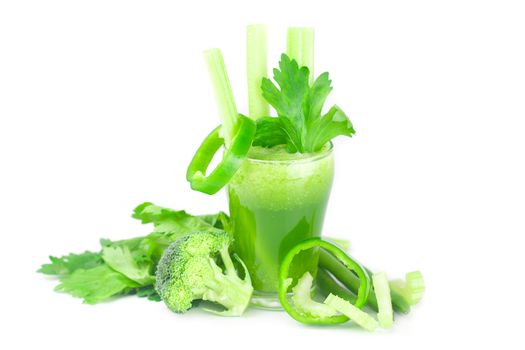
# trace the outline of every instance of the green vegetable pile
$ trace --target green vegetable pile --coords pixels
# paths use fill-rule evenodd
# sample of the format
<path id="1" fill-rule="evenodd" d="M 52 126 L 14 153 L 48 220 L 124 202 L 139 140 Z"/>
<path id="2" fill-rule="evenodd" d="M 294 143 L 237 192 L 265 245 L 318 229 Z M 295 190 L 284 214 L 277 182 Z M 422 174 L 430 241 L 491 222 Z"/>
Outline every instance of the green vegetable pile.
<path id="1" fill-rule="evenodd" d="M 174 210 L 146 202 L 134 208 L 132 217 L 152 226 L 151 234 L 123 240 L 100 239 L 100 251 L 52 257 L 38 271 L 44 274 L 56 276 L 59 282 L 55 290 L 83 299 L 86 304 L 94 304 L 128 295 L 134 295 L 154 301 L 163 301 L 169 309 L 182 314 L 201 302 L 206 310 L 224 316 L 241 316 L 250 305 L 253 289 L 248 269 L 236 253 L 230 219 L 224 212 L 208 215 L 192 215 L 182 210 Z M 313 78 L 313 31 L 308 28 L 292 28 L 289 32 L 287 54 L 282 54 L 278 69 L 273 70 L 273 82 L 266 77 L 266 55 L 265 32 L 261 26 L 249 26 L 248 31 L 248 71 L 249 117 L 238 114 L 221 53 L 217 49 L 206 51 L 205 56 L 216 95 L 222 124 L 211 132 L 198 149 L 188 168 L 186 177 L 194 190 L 212 194 L 226 186 L 243 162 L 252 146 L 285 148 L 290 153 L 314 153 L 319 151 L 336 136 L 352 136 L 355 132 L 352 123 L 339 107 L 333 106 L 323 115 L 323 107 L 332 87 L 328 72 Z M 373 272 L 348 254 L 349 242 L 340 239 L 315 237 L 299 242 L 279 259 L 279 300 L 284 310 L 297 321 L 307 324 L 339 324 L 350 320 L 367 330 L 392 327 L 395 313 L 405 314 L 422 299 L 425 287 L 422 275 L 417 271 L 407 273 L 405 279 L 389 280 L 384 272 Z M 302 277 L 290 272 L 299 270 L 293 259 L 312 249 L 319 258 L 316 270 L 300 272 Z M 224 145 L 223 156 L 216 168 L 207 174 L 208 167 L 214 156 Z M 277 117 L 270 116 L 269 105 L 275 109 Z"/>
<path id="2" fill-rule="evenodd" d="M 194 216 L 182 211 L 177 211 L 157 206 L 151 203 L 147 202 L 136 207 L 132 216 L 145 224 L 153 224 L 153 230 L 149 235 L 125 240 L 113 241 L 106 239 L 100 239 L 101 248 L 99 252 L 87 252 L 59 257 L 50 256 L 50 263 L 42 265 L 38 271 L 44 274 L 57 276 L 60 282 L 55 290 L 66 292 L 83 299 L 85 303 L 94 304 L 119 296 L 133 294 L 153 300 L 159 301 L 160 297 L 154 287 L 155 281 L 155 272 L 165 250 L 180 238 L 185 237 L 194 232 L 224 233 L 229 224 L 229 218 L 225 213 L 221 212 L 211 215 Z"/>
<path id="3" fill-rule="evenodd" d="M 101 251 L 67 255 L 60 257 L 50 256 L 50 263 L 43 264 L 37 272 L 58 277 L 59 283 L 55 290 L 68 293 L 83 300 L 89 305 L 128 295 L 134 295 L 156 301 L 162 300 L 173 312 L 184 313 L 201 300 L 217 304 L 204 309 L 225 316 L 241 316 L 248 307 L 253 290 L 248 272 L 241 259 L 232 251 L 233 242 L 228 215 L 224 213 L 197 216 L 145 202 L 134 209 L 132 217 L 153 226 L 151 234 L 124 240 L 115 241 L 100 239 Z M 408 313 L 411 305 L 417 304 L 421 299 L 425 288 L 421 274 L 417 271 L 408 273 L 405 280 L 387 280 L 384 273 L 372 273 L 347 254 L 349 243 L 343 240 L 330 238 L 324 239 L 308 239 L 299 244 L 282 260 L 280 278 L 280 300 L 285 310 L 298 321 L 309 324 L 332 324 L 345 322 L 350 319 L 369 330 L 377 328 L 377 322 L 368 314 L 360 309 L 366 306 L 370 311 L 378 312 L 379 325 L 385 328 L 392 327 L 393 312 Z M 314 278 L 308 271 L 296 282 L 286 276 L 295 255 L 304 250 L 320 247 L 319 268 L 315 281 L 318 291 L 317 295 L 311 295 Z"/>

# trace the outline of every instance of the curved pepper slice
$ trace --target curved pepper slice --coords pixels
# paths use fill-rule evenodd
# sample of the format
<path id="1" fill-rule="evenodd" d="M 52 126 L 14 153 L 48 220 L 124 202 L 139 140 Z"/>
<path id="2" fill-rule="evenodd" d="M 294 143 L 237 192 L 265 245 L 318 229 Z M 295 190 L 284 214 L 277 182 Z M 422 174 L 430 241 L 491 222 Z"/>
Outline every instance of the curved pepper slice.
<path id="1" fill-rule="evenodd" d="M 318 247 L 325 250 L 331 254 L 344 264 L 347 268 L 355 273 L 360 281 L 357 296 L 354 305 L 359 308 L 363 307 L 366 303 L 370 290 L 371 284 L 369 275 L 361 265 L 346 254 L 345 252 L 335 245 L 319 238 L 310 238 L 294 246 L 287 254 L 280 265 L 279 276 L 279 299 L 281 304 L 285 311 L 297 321 L 308 324 L 335 324 L 347 322 L 349 317 L 342 315 L 331 316 L 323 318 L 306 314 L 299 311 L 290 303 L 287 296 L 289 288 L 293 281 L 288 275 L 289 269 L 294 257 L 302 251 Z"/>
<path id="2" fill-rule="evenodd" d="M 211 195 L 217 192 L 227 184 L 239 168 L 246 157 L 250 148 L 256 132 L 256 125 L 253 120 L 243 115 L 239 115 L 239 122 L 236 133 L 229 148 L 225 150 L 222 161 L 218 165 L 210 174 L 206 176 L 206 171 L 213 158 L 216 153 L 224 144 L 224 140 L 220 135 L 221 126 L 217 127 L 207 136 L 198 149 L 188 167 L 186 177 L 190 184 L 192 189 Z"/>

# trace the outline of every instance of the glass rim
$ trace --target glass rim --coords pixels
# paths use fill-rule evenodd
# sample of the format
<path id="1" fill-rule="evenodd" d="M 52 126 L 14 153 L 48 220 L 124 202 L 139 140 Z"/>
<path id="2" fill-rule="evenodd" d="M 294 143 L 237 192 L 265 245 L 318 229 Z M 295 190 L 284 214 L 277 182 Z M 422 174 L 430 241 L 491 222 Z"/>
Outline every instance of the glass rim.
<path id="1" fill-rule="evenodd" d="M 248 155 L 245 159 L 251 163 L 266 164 L 288 164 L 307 163 L 314 162 L 325 158 L 329 156 L 333 153 L 333 143 L 329 140 L 327 149 L 319 152 L 313 153 L 309 153 L 307 157 L 295 159 L 264 159 L 252 158 Z"/>

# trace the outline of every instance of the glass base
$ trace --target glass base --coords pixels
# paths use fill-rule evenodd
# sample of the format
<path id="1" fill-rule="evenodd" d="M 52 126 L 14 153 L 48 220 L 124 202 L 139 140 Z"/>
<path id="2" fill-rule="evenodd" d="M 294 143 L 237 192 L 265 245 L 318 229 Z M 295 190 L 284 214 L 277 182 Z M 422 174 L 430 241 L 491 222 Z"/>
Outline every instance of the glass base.
<path id="1" fill-rule="evenodd" d="M 253 293 L 250 304 L 252 306 L 261 309 L 275 311 L 282 311 L 283 309 L 281 305 L 278 297 L 278 293 L 274 292 L 270 292 L 258 291 L 256 289 Z"/>

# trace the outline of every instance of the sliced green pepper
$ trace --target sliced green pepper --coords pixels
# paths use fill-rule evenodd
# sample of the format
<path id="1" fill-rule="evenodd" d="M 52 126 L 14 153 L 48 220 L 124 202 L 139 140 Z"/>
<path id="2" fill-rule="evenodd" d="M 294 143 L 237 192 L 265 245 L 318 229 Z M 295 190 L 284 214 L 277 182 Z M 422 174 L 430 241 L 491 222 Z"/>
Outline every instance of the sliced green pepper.
<path id="1" fill-rule="evenodd" d="M 225 150 L 222 161 L 218 165 L 210 174 L 206 176 L 206 171 L 213 158 L 216 153 L 224 144 L 224 140 L 220 135 L 221 126 L 217 127 L 207 136 L 198 149 L 188 167 L 186 177 L 190 184 L 192 189 L 211 195 L 217 192 L 227 184 L 239 168 L 246 157 L 250 148 L 255 135 L 256 125 L 253 120 L 243 115 L 239 115 L 238 127 L 231 144 L 229 148 Z"/>
<path id="2" fill-rule="evenodd" d="M 360 264 L 347 255 L 345 252 L 335 245 L 319 238 L 310 238 L 298 244 L 291 249 L 284 258 L 280 266 L 279 277 L 279 299 L 284 310 L 297 321 L 308 324 L 335 324 L 347 322 L 349 317 L 341 315 L 322 317 L 306 314 L 299 311 L 290 303 L 287 296 L 289 288 L 294 279 L 288 277 L 290 266 L 295 256 L 302 251 L 318 247 L 331 254 L 346 266 L 350 271 L 356 274 L 360 282 L 354 305 L 359 308 L 363 307 L 366 303 L 369 293 L 371 285 L 369 275 Z"/>

